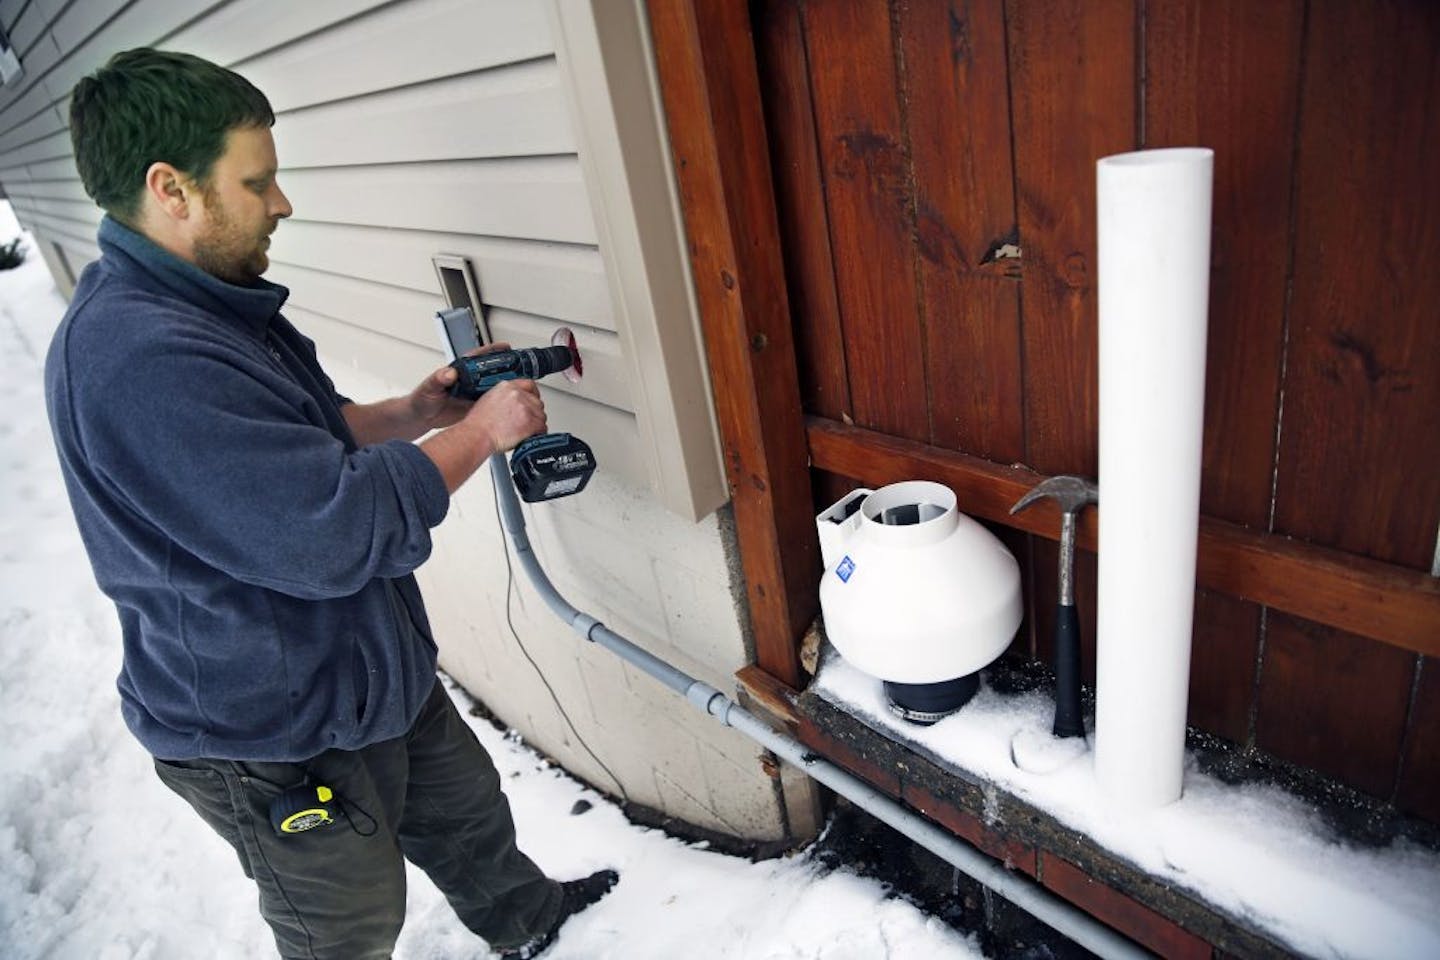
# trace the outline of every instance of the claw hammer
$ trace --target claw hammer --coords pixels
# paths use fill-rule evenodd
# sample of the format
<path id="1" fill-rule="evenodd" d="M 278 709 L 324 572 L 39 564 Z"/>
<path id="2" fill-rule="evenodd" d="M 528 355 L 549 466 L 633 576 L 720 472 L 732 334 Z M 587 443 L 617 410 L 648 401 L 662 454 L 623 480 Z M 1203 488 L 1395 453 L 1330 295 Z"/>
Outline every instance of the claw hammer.
<path id="1" fill-rule="evenodd" d="M 1026 493 L 1010 510 L 1012 516 L 1043 498 L 1053 499 L 1062 511 L 1059 570 L 1059 592 L 1054 631 L 1054 670 L 1056 678 L 1056 705 L 1052 733 L 1058 737 L 1084 736 L 1084 728 L 1080 703 L 1080 626 L 1074 598 L 1074 554 L 1077 517 L 1087 505 L 1098 503 L 1098 487 L 1093 483 L 1078 476 L 1056 476 L 1045 480 Z"/>

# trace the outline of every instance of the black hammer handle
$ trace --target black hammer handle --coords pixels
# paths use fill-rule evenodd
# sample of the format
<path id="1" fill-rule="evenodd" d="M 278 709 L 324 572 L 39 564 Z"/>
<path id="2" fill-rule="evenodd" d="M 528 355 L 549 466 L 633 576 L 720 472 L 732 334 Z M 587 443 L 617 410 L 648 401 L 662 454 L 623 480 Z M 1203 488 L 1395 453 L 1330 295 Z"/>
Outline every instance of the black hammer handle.
<path id="1" fill-rule="evenodd" d="M 1080 625 L 1077 609 L 1074 605 L 1060 603 L 1056 610 L 1053 660 L 1056 677 L 1056 705 L 1052 733 L 1058 737 L 1072 737 L 1085 735 L 1081 709 Z"/>

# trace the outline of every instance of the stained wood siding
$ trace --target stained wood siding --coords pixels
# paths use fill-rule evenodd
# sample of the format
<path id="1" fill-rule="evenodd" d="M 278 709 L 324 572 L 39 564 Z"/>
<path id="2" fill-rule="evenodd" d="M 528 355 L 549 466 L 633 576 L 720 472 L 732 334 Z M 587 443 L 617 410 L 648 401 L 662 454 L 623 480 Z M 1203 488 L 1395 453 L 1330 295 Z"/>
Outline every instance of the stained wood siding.
<path id="1" fill-rule="evenodd" d="M 1396 0 L 1375 3 L 1225 0 L 762 0 L 753 14 L 805 412 L 1045 474 L 1097 472 L 1095 160 L 1110 153 L 1182 144 L 1215 148 L 1215 201 L 1202 510 L 1204 515 L 1428 573 L 1435 559 L 1440 507 L 1440 275 L 1430 268 L 1440 251 L 1440 6 Z M 1191 723 L 1439 820 L 1436 669 L 1417 655 L 1207 590 L 1198 592 L 1190 703 Z M 1026 654 L 1047 659 L 1058 550 L 1048 539 L 1019 548 L 1032 605 Z M 1094 556 L 1080 555 L 1079 602 L 1088 616 L 1086 661 L 1093 681 Z M 834 490 L 845 482 L 822 476 L 816 490 Z"/>
<path id="2" fill-rule="evenodd" d="M 280 181 L 296 212 L 273 236 L 271 279 L 292 288 L 287 314 L 306 323 L 322 350 L 404 387 L 435 366 L 439 358 L 430 317 L 443 304 L 430 257 L 441 252 L 468 256 L 474 263 L 494 336 L 525 344 L 545 342 L 561 323 L 575 329 L 588 362 L 582 384 L 546 383 L 550 395 L 566 397 L 567 427 L 586 436 L 606 468 L 641 486 L 649 480 L 637 448 L 634 406 L 544 5 L 523 0 L 317 0 L 301 4 L 267 0 L 178 4 L 168 0 L 100 0 L 77 4 L 34 1 L 0 6 L 0 21 L 15 40 L 26 72 L 18 83 L 0 90 L 0 179 L 21 221 L 43 244 L 58 246 L 74 276 L 98 255 L 93 236 L 101 217 L 77 178 L 68 133 L 68 94 L 74 83 L 119 50 L 144 44 L 193 53 L 236 69 L 265 91 L 275 109 Z"/>

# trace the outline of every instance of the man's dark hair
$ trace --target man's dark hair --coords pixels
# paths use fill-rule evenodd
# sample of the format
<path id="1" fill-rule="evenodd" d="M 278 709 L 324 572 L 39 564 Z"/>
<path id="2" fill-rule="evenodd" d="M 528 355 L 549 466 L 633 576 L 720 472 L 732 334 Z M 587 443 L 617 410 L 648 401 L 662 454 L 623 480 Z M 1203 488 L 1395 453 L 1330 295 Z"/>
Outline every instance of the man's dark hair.
<path id="1" fill-rule="evenodd" d="M 168 162 L 204 186 L 214 162 L 223 153 L 227 131 L 240 126 L 273 126 L 274 114 L 265 94 L 237 73 L 188 54 L 141 48 L 115 54 L 104 67 L 77 82 L 71 96 L 70 131 L 78 169 L 87 193 L 112 216 L 125 223 L 133 223 L 140 201 L 146 172 L 153 162 Z"/>

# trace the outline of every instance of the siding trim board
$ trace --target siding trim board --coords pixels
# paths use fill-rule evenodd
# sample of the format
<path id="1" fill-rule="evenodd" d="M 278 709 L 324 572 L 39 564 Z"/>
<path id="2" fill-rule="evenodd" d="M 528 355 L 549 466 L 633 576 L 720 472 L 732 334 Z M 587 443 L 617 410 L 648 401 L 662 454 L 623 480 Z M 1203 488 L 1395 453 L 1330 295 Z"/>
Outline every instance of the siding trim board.
<path id="1" fill-rule="evenodd" d="M 733 508 L 758 665 L 791 687 L 802 683 L 797 645 L 818 612 L 819 553 L 810 495 L 798 379 L 773 188 L 769 176 L 763 113 L 747 6 L 688 0 L 648 3 L 670 144 L 684 208 L 691 266 L 703 326 Z"/>
<path id="2" fill-rule="evenodd" d="M 712 512 L 729 497 L 720 467 L 718 430 L 711 402 L 705 351 L 684 250 L 680 203 L 666 150 L 660 98 L 642 0 L 622 3 L 587 1 L 546 4 L 573 119 L 598 245 L 612 269 L 608 274 L 617 330 L 623 343 L 644 458 L 653 487 L 666 508 L 692 521 Z"/>

